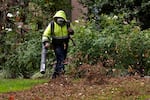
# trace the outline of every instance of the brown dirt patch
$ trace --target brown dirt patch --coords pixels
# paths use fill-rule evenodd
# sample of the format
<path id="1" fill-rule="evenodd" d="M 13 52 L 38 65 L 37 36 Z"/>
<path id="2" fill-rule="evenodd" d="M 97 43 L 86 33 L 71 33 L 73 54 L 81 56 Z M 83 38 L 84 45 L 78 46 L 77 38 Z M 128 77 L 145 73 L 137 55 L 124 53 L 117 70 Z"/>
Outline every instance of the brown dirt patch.
<path id="1" fill-rule="evenodd" d="M 134 99 L 142 100 L 146 100 L 150 99 L 150 80 L 149 78 L 131 77 L 107 77 L 102 73 L 106 73 L 102 70 L 100 70 L 100 67 L 92 67 L 92 68 L 88 65 L 81 67 L 79 71 L 83 72 L 82 74 L 82 78 L 75 80 L 75 79 L 68 76 L 62 76 L 59 78 L 52 80 L 51 79 L 48 83 L 44 83 L 33 87 L 29 90 L 25 90 L 17 92 L 13 92 L 0 94 L 0 100 L 9 100 L 9 98 L 14 98 L 14 100 L 113 100 L 136 100 Z M 144 99 L 139 99 L 142 98 Z"/>

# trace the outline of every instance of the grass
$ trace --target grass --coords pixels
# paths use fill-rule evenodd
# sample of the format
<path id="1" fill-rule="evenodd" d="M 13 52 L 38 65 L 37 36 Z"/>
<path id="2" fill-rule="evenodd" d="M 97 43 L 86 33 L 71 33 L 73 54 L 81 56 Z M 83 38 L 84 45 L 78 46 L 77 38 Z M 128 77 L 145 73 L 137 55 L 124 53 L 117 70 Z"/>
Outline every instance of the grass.
<path id="1" fill-rule="evenodd" d="M 41 83 L 47 82 L 47 80 L 45 79 L 0 79 L 0 93 L 3 93 L 16 91 L 29 89 L 33 86 Z"/>

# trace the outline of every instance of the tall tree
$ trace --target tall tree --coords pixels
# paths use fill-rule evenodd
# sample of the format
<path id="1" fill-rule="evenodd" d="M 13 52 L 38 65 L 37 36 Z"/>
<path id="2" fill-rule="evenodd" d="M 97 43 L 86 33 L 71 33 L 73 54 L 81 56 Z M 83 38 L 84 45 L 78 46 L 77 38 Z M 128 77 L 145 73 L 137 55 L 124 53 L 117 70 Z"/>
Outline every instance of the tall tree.
<path id="1" fill-rule="evenodd" d="M 149 19 L 150 13 L 150 1 L 148 0 L 79 0 L 80 3 L 84 5 L 84 6 L 88 8 L 88 14 L 90 15 L 94 15 L 94 17 L 101 14 L 105 13 L 106 14 L 117 14 L 121 13 L 126 14 L 126 19 L 127 21 L 131 21 L 132 19 L 136 18 L 139 22 L 143 30 L 144 29 L 150 28 L 150 23 Z"/>

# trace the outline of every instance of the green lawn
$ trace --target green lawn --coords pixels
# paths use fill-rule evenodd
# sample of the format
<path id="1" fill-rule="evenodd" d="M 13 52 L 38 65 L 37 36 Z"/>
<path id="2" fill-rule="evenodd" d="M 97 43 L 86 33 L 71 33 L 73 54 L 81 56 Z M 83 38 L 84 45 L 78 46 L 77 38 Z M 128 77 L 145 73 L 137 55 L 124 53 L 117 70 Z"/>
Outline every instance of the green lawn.
<path id="1" fill-rule="evenodd" d="M 0 79 L 0 93 L 10 92 L 22 90 L 29 89 L 33 86 L 41 83 L 47 82 L 49 80 L 43 79 L 35 79 L 37 80 L 33 79 Z"/>

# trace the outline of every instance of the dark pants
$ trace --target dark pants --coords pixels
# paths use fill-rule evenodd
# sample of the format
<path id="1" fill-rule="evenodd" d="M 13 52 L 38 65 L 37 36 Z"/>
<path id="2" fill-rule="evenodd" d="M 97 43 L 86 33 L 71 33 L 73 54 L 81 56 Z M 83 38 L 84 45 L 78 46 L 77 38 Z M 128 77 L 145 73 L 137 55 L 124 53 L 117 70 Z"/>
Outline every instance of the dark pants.
<path id="1" fill-rule="evenodd" d="M 54 51 L 55 52 L 56 60 L 57 61 L 54 69 L 54 74 L 53 72 L 52 78 L 55 78 L 65 71 L 64 60 L 66 59 L 68 46 L 68 39 L 60 40 L 54 40 L 53 38 L 52 42 Z"/>

